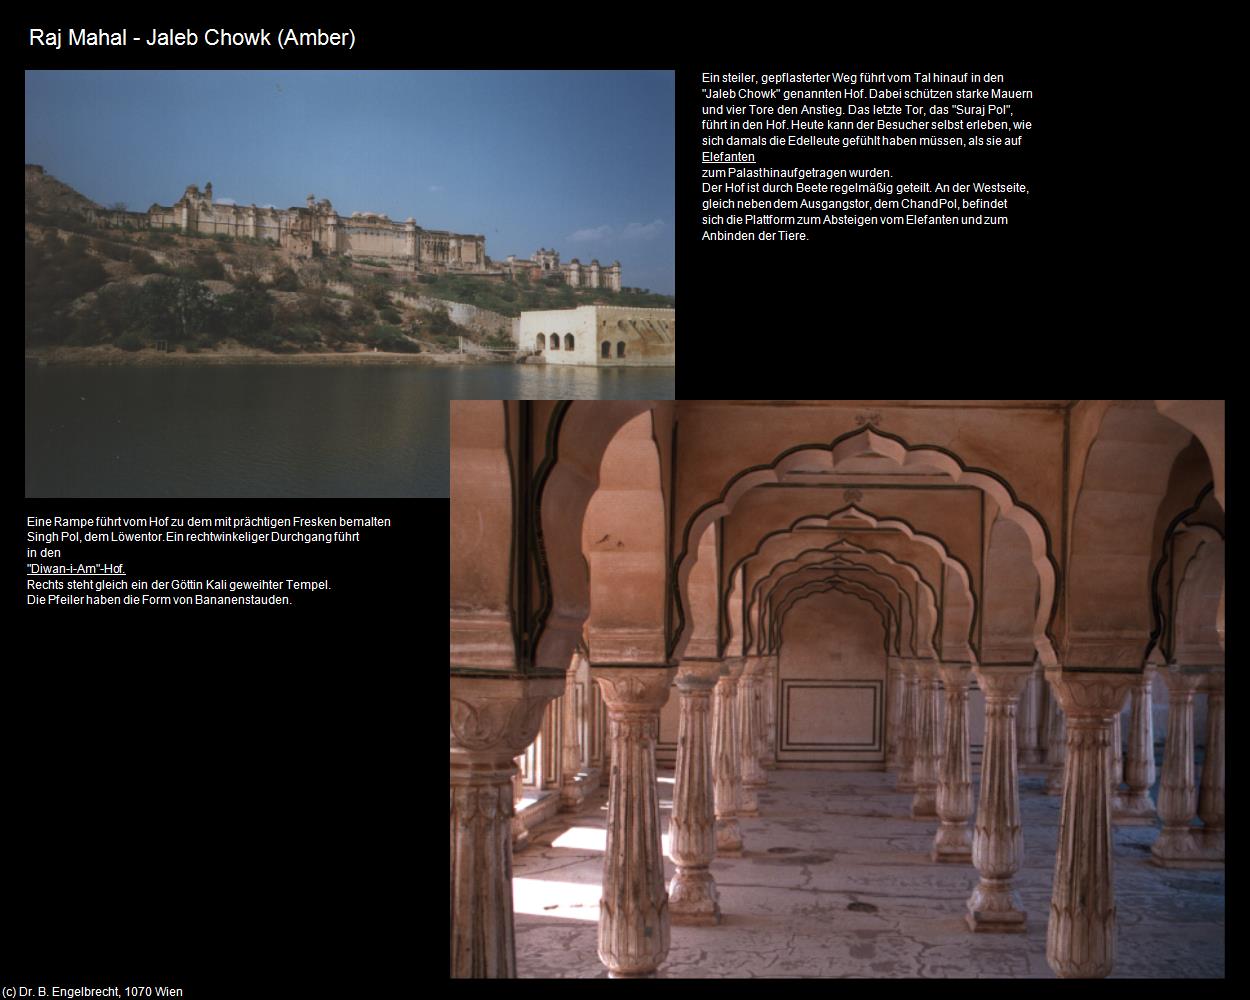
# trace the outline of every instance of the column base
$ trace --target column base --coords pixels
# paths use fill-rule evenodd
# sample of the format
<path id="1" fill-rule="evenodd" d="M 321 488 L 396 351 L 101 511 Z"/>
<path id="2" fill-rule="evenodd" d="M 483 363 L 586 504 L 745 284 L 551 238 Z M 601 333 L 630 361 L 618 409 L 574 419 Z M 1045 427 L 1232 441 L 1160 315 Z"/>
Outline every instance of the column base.
<path id="1" fill-rule="evenodd" d="M 913 780 L 902 773 L 900 773 L 896 782 L 896 790 L 902 792 L 914 792 L 917 786 Z"/>
<path id="2" fill-rule="evenodd" d="M 735 811 L 738 817 L 758 817 L 760 813 L 758 800 L 755 793 L 755 786 L 745 783 L 741 785 L 738 805 Z"/>
<path id="3" fill-rule="evenodd" d="M 561 786 L 559 812 L 576 812 L 580 809 L 586 798 L 592 785 L 588 777 L 579 776 Z M 597 785 L 597 779 L 593 784 Z"/>
<path id="4" fill-rule="evenodd" d="M 768 785 L 767 778 L 761 775 L 762 776 L 743 781 L 743 786 L 757 789 L 765 787 Z"/>
<path id="5" fill-rule="evenodd" d="M 972 832 L 966 823 L 960 823 L 943 821 L 937 832 L 931 854 L 933 862 L 970 864 L 972 860 L 971 846 L 972 840 Z"/>
<path id="6" fill-rule="evenodd" d="M 1222 827 L 1217 829 L 1203 829 L 1202 834 L 1202 843 L 1207 856 L 1213 860 L 1218 859 L 1222 864 L 1225 857 L 1225 831 Z"/>
<path id="7" fill-rule="evenodd" d="M 913 818 L 920 819 L 934 819 L 938 818 L 936 803 L 936 787 L 918 786 L 915 791 L 913 799 L 911 813 Z"/>
<path id="8" fill-rule="evenodd" d="M 967 904 L 968 911 L 965 920 L 971 930 L 980 933 L 1025 933 L 1027 913 L 1021 909 L 1018 892 L 990 883 L 983 878 L 974 890 Z"/>
<path id="9" fill-rule="evenodd" d="M 1056 796 L 1062 795 L 1064 780 L 1064 773 L 1062 768 L 1052 771 L 1046 782 L 1045 790 L 1045 794 Z"/>
<path id="10" fill-rule="evenodd" d="M 683 925 L 715 925 L 720 923 L 721 917 L 715 881 L 706 868 L 686 871 L 679 867 L 670 885 L 668 906 L 671 923 Z"/>
<path id="11" fill-rule="evenodd" d="M 741 856 L 743 849 L 743 840 L 739 823 L 736 817 L 729 817 L 716 819 L 716 856 Z"/>
<path id="12" fill-rule="evenodd" d="M 658 972 L 654 971 L 638 973 L 617 972 L 609 971 L 608 976 L 609 979 L 632 979 L 659 978 Z"/>
<path id="13" fill-rule="evenodd" d="M 1153 825 L 1157 817 L 1155 805 L 1146 791 L 1139 793 L 1124 793 L 1118 797 L 1117 807 L 1113 811 L 1113 823 L 1117 825 Z"/>
<path id="14" fill-rule="evenodd" d="M 1152 846 L 1150 862 L 1158 866 L 1168 868 L 1201 869 L 1220 869 L 1224 867 L 1223 852 L 1207 844 L 1201 828 L 1170 829 L 1164 828 Z"/>

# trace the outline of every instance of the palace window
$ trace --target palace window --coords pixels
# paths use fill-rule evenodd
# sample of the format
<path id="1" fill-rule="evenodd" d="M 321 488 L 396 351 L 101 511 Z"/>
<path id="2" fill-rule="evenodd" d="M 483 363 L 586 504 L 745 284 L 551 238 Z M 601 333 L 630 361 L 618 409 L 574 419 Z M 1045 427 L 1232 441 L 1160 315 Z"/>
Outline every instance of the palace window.
<path id="1" fill-rule="evenodd" d="M 617 357 L 621 358 L 625 357 L 625 342 L 618 342 L 616 346 L 617 348 Z"/>
<path id="2" fill-rule="evenodd" d="M 604 341 L 601 346 L 601 358 L 610 358 L 610 342 Z"/>
<path id="3" fill-rule="evenodd" d="M 543 351 L 546 345 L 545 336 L 543 333 L 538 333 L 536 340 L 536 346 L 539 351 Z"/>
<path id="4" fill-rule="evenodd" d="M 575 345 L 574 337 L 570 334 L 566 334 L 564 338 L 564 348 L 567 352 L 573 350 Z"/>

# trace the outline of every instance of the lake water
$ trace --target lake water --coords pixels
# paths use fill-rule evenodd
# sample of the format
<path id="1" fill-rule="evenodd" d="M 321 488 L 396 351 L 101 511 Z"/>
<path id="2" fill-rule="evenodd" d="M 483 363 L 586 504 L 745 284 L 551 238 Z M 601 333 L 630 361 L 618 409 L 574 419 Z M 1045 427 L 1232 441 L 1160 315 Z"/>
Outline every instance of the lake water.
<path id="1" fill-rule="evenodd" d="M 605 369 L 501 364 L 476 366 L 272 365 L 133 367 L 27 367 L 25 374 L 25 493 L 31 497 L 447 497 L 449 475 L 449 402 L 454 399 L 516 399 L 673 398 L 675 369 Z"/>

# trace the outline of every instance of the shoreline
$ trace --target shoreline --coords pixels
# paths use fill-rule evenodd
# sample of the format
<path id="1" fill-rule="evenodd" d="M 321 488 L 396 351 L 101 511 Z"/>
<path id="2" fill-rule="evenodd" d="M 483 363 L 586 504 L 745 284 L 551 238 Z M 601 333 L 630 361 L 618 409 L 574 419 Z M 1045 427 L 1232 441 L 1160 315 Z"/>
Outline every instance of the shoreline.
<path id="1" fill-rule="evenodd" d="M 149 349 L 129 353 L 113 347 L 59 347 L 40 349 L 27 349 L 24 355 L 26 368 L 58 365 L 121 366 L 155 367 L 193 365 L 445 365 L 515 364 L 512 358 L 453 354 L 415 354 L 396 352 L 375 352 L 274 354 L 270 352 L 238 350 L 228 351 L 208 351 L 191 354 L 159 352 Z"/>

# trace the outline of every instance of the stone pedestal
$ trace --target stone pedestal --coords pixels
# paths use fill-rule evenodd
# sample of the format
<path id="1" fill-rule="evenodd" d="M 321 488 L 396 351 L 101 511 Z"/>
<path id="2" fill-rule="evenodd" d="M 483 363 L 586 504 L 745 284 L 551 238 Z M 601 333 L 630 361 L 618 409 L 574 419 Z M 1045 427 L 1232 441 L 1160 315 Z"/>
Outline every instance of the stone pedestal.
<path id="1" fill-rule="evenodd" d="M 669 888 L 669 911 L 672 922 L 678 924 L 715 924 L 720 922 L 717 888 L 709 867 L 716 854 L 716 833 L 711 746 L 711 693 L 724 670 L 722 661 L 691 660 L 681 663 L 676 680 L 680 698 L 680 716 L 672 815 L 670 826 L 670 855 L 677 869 Z"/>
<path id="2" fill-rule="evenodd" d="M 931 858 L 937 862 L 969 863 L 972 859 L 971 851 L 972 837 L 968 822 L 973 807 L 970 774 L 970 752 L 967 710 L 970 664 L 942 664 L 939 669 L 945 690 L 946 707 L 943 746 L 936 798 L 937 813 L 941 821 L 935 837 Z"/>
<path id="3" fill-rule="evenodd" d="M 452 977 L 516 977 L 511 877 L 514 758 L 532 742 L 541 726 L 545 707 L 563 689 L 562 679 L 470 678 L 451 677 L 451 739 L 450 762 L 451 808 L 451 919 L 450 972 Z"/>
<path id="4" fill-rule="evenodd" d="M 1048 774 L 1046 784 L 1046 795 L 1061 795 L 1064 783 L 1064 770 L 1066 755 L 1066 722 L 1061 704 L 1050 682 L 1046 685 L 1049 699 L 1048 706 L 1046 763 Z"/>
<path id="5" fill-rule="evenodd" d="M 582 750 L 580 736 L 580 721 L 577 710 L 578 676 L 582 660 L 580 656 L 575 656 L 568 672 L 564 693 L 562 725 L 560 809 L 567 812 L 578 811 L 587 795 L 587 783 L 579 777 L 582 767 Z"/>
<path id="6" fill-rule="evenodd" d="M 916 786 L 913 775 L 918 734 L 918 677 L 915 672 L 915 660 L 901 660 L 900 667 L 903 677 L 902 684 L 903 696 L 900 717 L 900 746 L 899 769 L 895 788 L 900 791 L 914 791 Z"/>
<path id="7" fill-rule="evenodd" d="M 1204 855 L 1208 860 L 1222 864 L 1224 860 L 1225 818 L 1224 772 L 1225 739 L 1224 732 L 1224 672 L 1222 668 L 1208 672 L 1204 689 L 1207 693 L 1207 725 L 1205 758 L 1201 778 L 1198 812 L 1204 824 L 1201 833 Z"/>
<path id="8" fill-rule="evenodd" d="M 1095 978 L 1109 975 L 1114 963 L 1115 912 L 1109 768 L 1111 759 L 1109 744 L 1113 717 L 1118 714 L 1137 675 L 1106 673 L 1065 673 L 1053 670 L 1049 675 L 1067 719 L 1067 760 L 1047 940 L 1047 961 L 1058 976 L 1065 978 Z"/>
<path id="9" fill-rule="evenodd" d="M 716 823 L 716 851 L 718 855 L 738 856 L 742 853 L 743 844 L 738 815 L 740 792 L 740 757 L 737 745 L 737 687 L 742 668 L 741 660 L 726 660 L 725 671 L 716 684 L 713 696 L 713 728 L 712 732 L 714 796 Z"/>
<path id="10" fill-rule="evenodd" d="M 1018 799 L 1018 766 L 1015 716 L 1018 699 L 1028 680 L 1028 671 L 1018 667 L 977 666 L 975 670 L 978 682 L 986 697 L 986 728 L 981 770 L 981 785 L 973 841 L 973 861 L 980 875 L 980 881 L 968 901 L 967 923 L 972 930 L 980 932 L 1024 932 L 1026 915 L 1011 882 L 1023 856 L 1023 842 Z"/>
<path id="11" fill-rule="evenodd" d="M 1116 824 L 1135 825 L 1153 825 L 1155 817 L 1155 806 L 1149 794 L 1156 777 L 1152 715 L 1151 683 L 1154 675 L 1154 666 L 1148 665 L 1130 690 L 1131 709 L 1124 774 L 1127 788 L 1120 798 L 1120 807 L 1114 817 Z"/>
<path id="12" fill-rule="evenodd" d="M 913 777 L 915 788 L 912 805 L 912 817 L 925 819 L 938 818 L 936 800 L 938 780 L 938 771 L 941 753 L 939 723 L 941 693 L 937 662 L 933 660 L 919 660 L 917 666 L 918 682 L 918 739 L 916 744 Z"/>
<path id="13" fill-rule="evenodd" d="M 608 709 L 612 761 L 597 953 L 613 978 L 651 976 L 667 955 L 670 941 L 668 897 L 665 889 L 655 765 L 658 711 L 667 700 L 675 670 L 665 667 L 591 666 L 592 678 L 599 684 Z"/>
<path id="14" fill-rule="evenodd" d="M 1197 792 L 1194 770 L 1193 699 L 1205 679 L 1202 672 L 1173 665 L 1163 671 L 1162 675 L 1169 689 L 1168 727 L 1158 801 L 1158 813 L 1163 822 L 1163 827 L 1151 849 L 1151 861 L 1165 867 L 1210 867 L 1200 831 L 1190 826 L 1196 814 Z"/>

